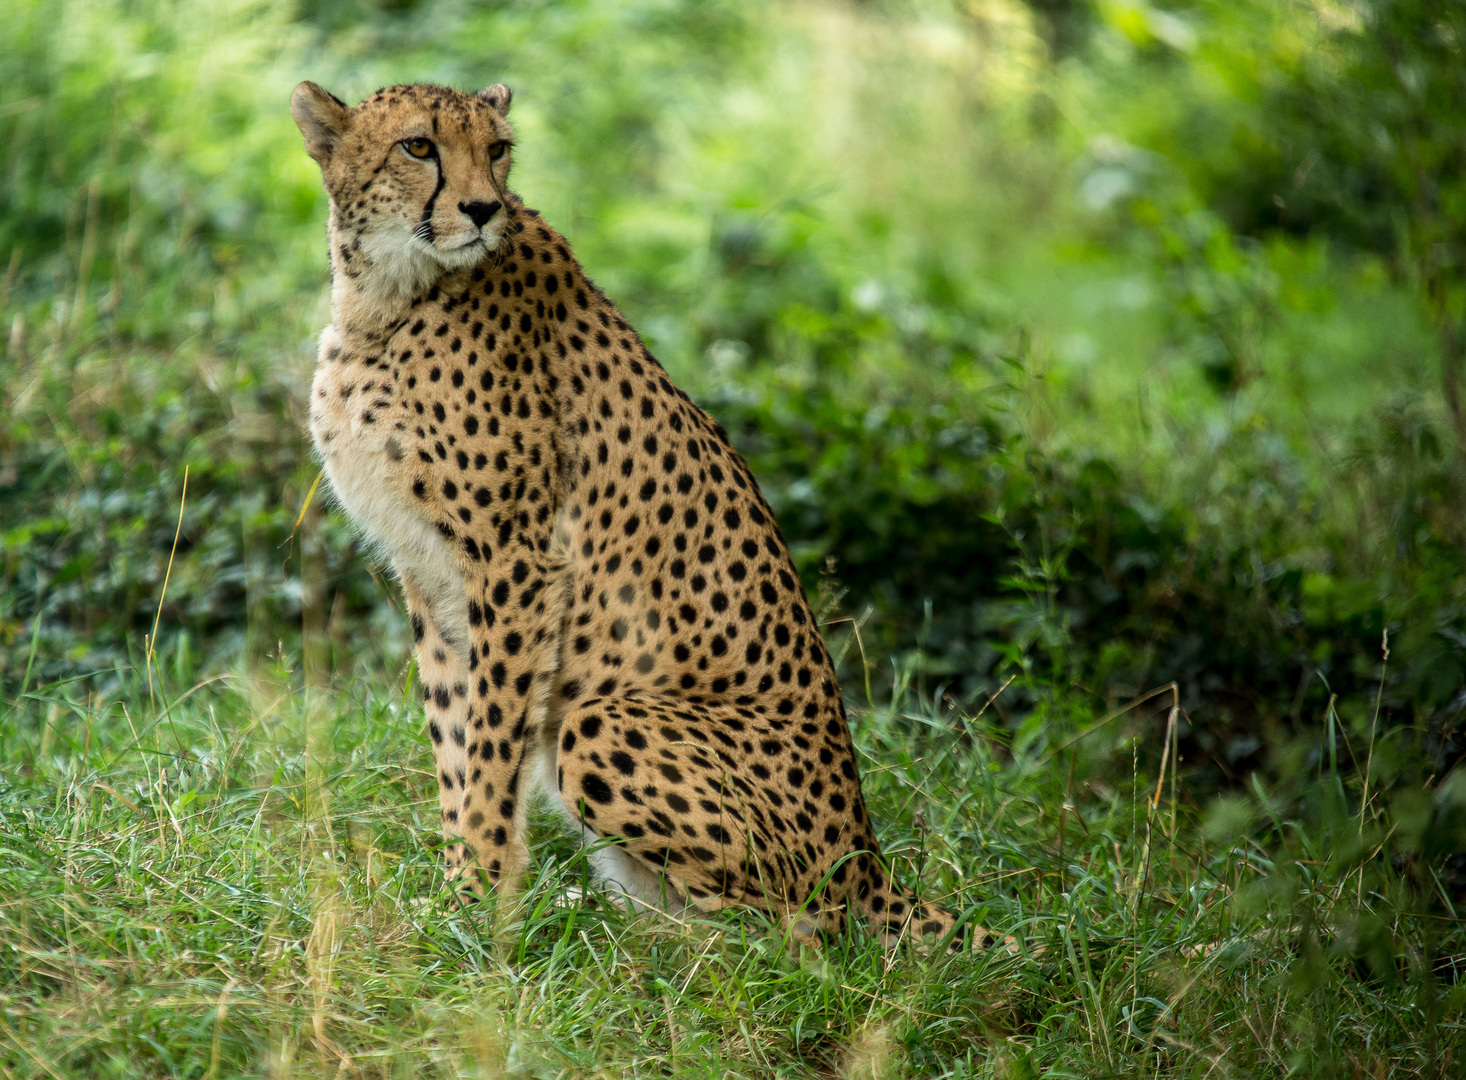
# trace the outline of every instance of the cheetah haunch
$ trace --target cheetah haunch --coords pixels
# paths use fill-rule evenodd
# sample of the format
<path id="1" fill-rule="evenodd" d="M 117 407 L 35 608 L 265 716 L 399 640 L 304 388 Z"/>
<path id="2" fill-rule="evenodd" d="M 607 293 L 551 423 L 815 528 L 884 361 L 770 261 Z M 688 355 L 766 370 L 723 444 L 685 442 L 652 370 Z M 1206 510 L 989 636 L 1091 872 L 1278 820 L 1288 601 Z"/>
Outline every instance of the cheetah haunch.
<path id="1" fill-rule="evenodd" d="M 954 917 L 916 900 L 885 872 L 863 802 L 837 677 L 768 506 L 724 431 L 674 385 L 612 303 L 590 282 L 563 239 L 506 187 L 513 149 L 508 88 L 498 84 L 474 95 L 425 85 L 388 87 L 353 109 L 309 81 L 295 89 L 291 109 L 329 192 L 333 322 L 323 332 L 311 396 L 310 430 L 340 504 L 391 563 L 407 597 L 438 777 L 449 870 L 459 889 L 513 888 L 526 863 L 525 822 L 530 788 L 539 784 L 587 836 L 610 839 L 595 855 L 598 871 L 641 903 L 757 907 L 806 930 L 837 930 L 855 909 L 889 939 L 950 931 Z"/>

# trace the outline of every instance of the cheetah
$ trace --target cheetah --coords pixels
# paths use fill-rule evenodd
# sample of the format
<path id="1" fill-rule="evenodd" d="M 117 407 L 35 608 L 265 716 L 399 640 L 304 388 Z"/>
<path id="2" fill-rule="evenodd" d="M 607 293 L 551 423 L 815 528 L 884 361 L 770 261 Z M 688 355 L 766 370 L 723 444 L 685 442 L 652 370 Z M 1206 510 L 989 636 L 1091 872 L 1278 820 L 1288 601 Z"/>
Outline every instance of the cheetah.
<path id="1" fill-rule="evenodd" d="M 393 85 L 353 107 L 307 81 L 294 91 L 290 108 L 328 191 L 332 322 L 323 330 L 311 393 L 309 429 L 337 501 L 392 569 L 406 597 L 436 768 L 449 883 L 459 898 L 515 890 L 527 862 L 526 813 L 532 789 L 541 788 L 589 842 L 597 873 L 635 903 L 662 909 L 759 908 L 800 934 L 837 933 L 855 913 L 890 943 L 933 935 L 963 938 L 951 913 L 918 900 L 889 874 L 865 808 L 846 715 L 833 665 L 768 504 L 724 430 L 677 387 L 610 300 L 591 282 L 562 236 L 507 187 L 514 151 L 509 89 L 500 83 L 473 94 L 431 85 Z"/>

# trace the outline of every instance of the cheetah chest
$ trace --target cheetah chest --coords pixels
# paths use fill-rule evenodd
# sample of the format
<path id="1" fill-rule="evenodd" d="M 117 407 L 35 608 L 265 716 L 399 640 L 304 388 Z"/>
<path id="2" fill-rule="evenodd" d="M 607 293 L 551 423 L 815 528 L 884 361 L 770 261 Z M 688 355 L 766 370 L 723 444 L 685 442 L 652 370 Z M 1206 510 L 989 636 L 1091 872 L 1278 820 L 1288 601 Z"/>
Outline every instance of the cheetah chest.
<path id="1" fill-rule="evenodd" d="M 469 639 L 466 591 L 452 549 L 436 528 L 417 511 L 411 496 L 411 471 L 404 459 L 404 440 L 387 374 L 355 364 L 333 325 L 322 332 L 321 349 L 311 392 L 310 431 L 337 500 L 375 550 L 389 561 L 395 574 L 427 602 L 446 639 L 466 652 Z"/>

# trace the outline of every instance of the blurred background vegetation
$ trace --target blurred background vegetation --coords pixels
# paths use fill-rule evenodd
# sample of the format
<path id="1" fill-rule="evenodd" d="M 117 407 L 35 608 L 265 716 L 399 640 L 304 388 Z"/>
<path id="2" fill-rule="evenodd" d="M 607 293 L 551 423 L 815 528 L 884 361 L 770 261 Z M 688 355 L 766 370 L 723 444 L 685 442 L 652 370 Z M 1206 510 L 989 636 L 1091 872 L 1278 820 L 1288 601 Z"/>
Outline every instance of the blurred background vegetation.
<path id="1" fill-rule="evenodd" d="M 558 227 L 678 381 L 725 424 L 761 480 L 834 640 L 852 701 L 890 700 L 891 727 L 856 716 L 863 747 L 945 732 L 941 761 L 1004 773 L 1039 809 L 1032 845 L 1050 844 L 1057 805 L 1057 880 L 1065 882 L 1064 811 L 1130 809 L 1162 770 L 1170 693 L 1152 698 L 1082 744 L 1136 696 L 1174 682 L 1185 835 L 1228 848 L 1217 895 L 1255 871 L 1252 915 L 1272 904 L 1289 942 L 1277 956 L 1284 999 L 1325 1010 L 1325 969 L 1392 988 L 1400 1031 L 1460 1014 L 1431 988 L 1460 970 L 1466 852 L 1466 573 L 1466 6 L 1456 0 L 531 0 L 8 0 L 0 11 L 0 403 L 0 775 L 42 777 L 59 709 L 152 697 L 138 688 L 150 645 L 159 679 L 178 691 L 228 671 L 280 686 L 325 685 L 351 703 L 362 688 L 410 684 L 407 633 L 392 584 L 322 498 L 301 512 L 318 471 L 302 423 L 317 333 L 326 321 L 325 197 L 285 106 L 294 83 L 308 76 L 353 101 L 390 82 L 510 83 L 519 138 L 514 187 Z M 1449 1071 L 1458 1024 L 1434 1027 L 1397 1061 Z M 882 820 L 926 836 L 904 802 L 887 795 Z M 1327 896 L 1319 938 L 1291 899 Z M 982 755 L 942 723 L 980 717 Z M 1323 1057 L 1334 1035 L 1316 1025 L 1298 1052 Z M 901 720 L 897 702 L 915 697 L 926 720 Z"/>
<path id="2" fill-rule="evenodd" d="M 978 701 L 1018 674 L 998 705 L 1010 729 L 1039 739 L 1055 708 L 1109 706 L 1174 679 L 1181 687 L 1184 757 L 1203 786 L 1233 785 L 1304 739 L 1316 761 L 1329 708 L 1359 732 L 1379 709 L 1403 771 L 1443 775 L 1455 764 L 1466 683 L 1466 504 L 1462 498 L 1466 275 L 1466 11 L 1458 4 L 1391 0 L 1194 3 L 1174 10 L 1131 0 L 539 3 L 21 0 L 0 12 L 0 316 L 0 686 L 86 676 L 98 694 L 143 654 L 172 550 L 185 466 L 190 485 L 156 649 L 183 679 L 306 652 L 322 671 L 406 655 L 392 590 L 336 513 L 297 515 L 317 471 L 300 424 L 316 334 L 325 319 L 324 195 L 282 103 L 305 75 L 355 99 L 390 81 L 511 82 L 522 146 L 514 183 L 560 227 L 677 379 L 726 424 L 762 480 L 811 588 L 860 623 L 866 658 L 901 658 L 955 701 Z"/>

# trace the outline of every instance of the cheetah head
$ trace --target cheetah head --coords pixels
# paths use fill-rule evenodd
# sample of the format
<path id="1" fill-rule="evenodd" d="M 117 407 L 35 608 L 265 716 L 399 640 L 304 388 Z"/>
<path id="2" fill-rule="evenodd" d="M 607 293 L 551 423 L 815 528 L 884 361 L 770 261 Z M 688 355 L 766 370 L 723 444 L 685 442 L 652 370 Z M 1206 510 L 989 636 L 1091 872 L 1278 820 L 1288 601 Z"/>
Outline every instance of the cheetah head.
<path id="1" fill-rule="evenodd" d="M 499 246 L 512 212 L 506 186 L 512 155 L 513 133 L 505 118 L 513 95 L 500 83 L 474 94 L 428 85 L 386 87 L 353 109 L 311 81 L 301 83 L 292 94 L 291 110 L 310 154 L 320 166 L 331 204 L 331 256 L 334 273 L 382 296 L 415 294 L 449 271 L 472 265 Z"/>

